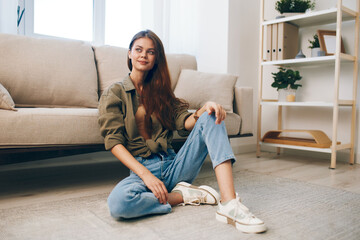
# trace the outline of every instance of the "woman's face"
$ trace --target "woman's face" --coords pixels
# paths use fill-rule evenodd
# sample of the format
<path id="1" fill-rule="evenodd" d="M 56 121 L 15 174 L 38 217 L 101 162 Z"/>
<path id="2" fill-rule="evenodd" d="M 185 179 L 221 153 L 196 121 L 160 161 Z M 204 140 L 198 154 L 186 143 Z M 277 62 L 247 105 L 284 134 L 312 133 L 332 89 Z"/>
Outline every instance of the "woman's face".
<path id="1" fill-rule="evenodd" d="M 133 68 L 132 71 L 137 71 L 146 72 L 152 69 L 155 63 L 156 59 L 156 55 L 155 48 L 154 44 L 152 40 L 146 37 L 136 39 L 133 45 L 131 50 L 129 50 L 129 57 L 131 60 Z"/>

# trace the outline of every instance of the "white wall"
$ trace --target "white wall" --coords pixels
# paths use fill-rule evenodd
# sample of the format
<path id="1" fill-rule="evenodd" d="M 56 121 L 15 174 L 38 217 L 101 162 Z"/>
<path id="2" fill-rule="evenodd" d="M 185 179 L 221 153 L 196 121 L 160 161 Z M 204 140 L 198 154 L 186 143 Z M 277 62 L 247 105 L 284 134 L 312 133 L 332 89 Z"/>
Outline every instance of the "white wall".
<path id="1" fill-rule="evenodd" d="M 228 55 L 228 35 L 229 23 L 228 19 L 229 5 L 229 0 L 200 0 L 199 17 L 199 41 L 197 58 L 199 71 L 223 73 L 227 73 Z"/>
<path id="2" fill-rule="evenodd" d="M 161 37 L 166 40 L 164 44 L 169 53 L 188 53 L 196 56 L 198 65 L 198 70 L 206 72 L 227 73 L 228 57 L 228 35 L 229 23 L 228 19 L 229 4 L 229 0 L 172 0 L 170 3 L 164 2 L 167 11 L 165 19 L 170 19 L 165 27 L 165 34 Z"/>
<path id="3" fill-rule="evenodd" d="M 239 77 L 237 85 L 252 87 L 254 91 L 253 101 L 254 105 L 253 112 L 253 125 L 254 137 L 231 139 L 231 143 L 235 152 L 244 152 L 255 151 L 256 139 L 257 100 L 258 76 L 259 48 L 259 12 L 260 2 L 258 1 L 236 0 L 229 0 L 229 18 L 228 51 L 228 64 L 227 69 L 228 73 L 238 75 Z"/>
<path id="4" fill-rule="evenodd" d="M 17 33 L 17 1 L 13 0 L 9 1 L 10 0 L 0 0 L 0 33 L 4 33 L 15 34 Z"/>

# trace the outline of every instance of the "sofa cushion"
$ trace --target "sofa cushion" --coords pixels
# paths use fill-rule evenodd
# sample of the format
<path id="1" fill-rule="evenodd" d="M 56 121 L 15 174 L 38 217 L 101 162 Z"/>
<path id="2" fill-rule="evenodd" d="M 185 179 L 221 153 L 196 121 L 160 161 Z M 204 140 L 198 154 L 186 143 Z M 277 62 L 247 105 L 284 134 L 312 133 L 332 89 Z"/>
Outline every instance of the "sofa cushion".
<path id="1" fill-rule="evenodd" d="M 52 39 L 40 39 L 14 35 L 0 34 L 0 81 L 9 92 L 18 107 L 24 106 L 39 107 L 97 107 L 98 99 L 97 74 L 93 51 L 91 45 L 81 41 Z"/>
<path id="2" fill-rule="evenodd" d="M 242 120 L 240 116 L 238 114 L 232 113 L 227 113 L 225 120 L 225 123 L 228 136 L 229 135 L 237 135 L 239 134 Z"/>
<path id="3" fill-rule="evenodd" d="M 99 127 L 97 122 L 98 114 L 98 110 L 90 108 L 18 108 L 17 112 L 2 110 L 0 110 L 0 147 L 28 146 L 51 145 L 72 145 L 95 144 L 103 144 L 103 138 L 101 137 Z"/>
<path id="4" fill-rule="evenodd" d="M 233 112 L 234 87 L 237 80 L 236 76 L 225 74 L 205 73 L 193 70 L 183 69 L 181 72 L 178 82 L 174 91 L 176 97 L 181 98 L 185 100 L 190 104 L 190 108 L 197 109 L 201 107 L 208 101 L 213 101 L 217 103 L 222 105 L 224 109 L 228 112 Z"/>
<path id="5" fill-rule="evenodd" d="M 11 110 L 18 111 L 14 108 L 15 106 L 15 104 L 12 98 L 6 88 L 0 83 L 0 109 Z"/>
<path id="6" fill-rule="evenodd" d="M 111 85 L 116 82 L 122 81 L 129 71 L 127 64 L 127 56 L 128 50 L 125 48 L 103 45 L 105 46 L 93 46 L 97 67 L 99 79 L 99 95 Z"/>
<path id="7" fill-rule="evenodd" d="M 253 88 L 249 87 L 243 87 L 235 86 L 235 89 L 234 112 L 238 114 L 242 117 L 241 122 L 240 135 L 246 134 L 252 134 L 253 132 Z"/>
<path id="8" fill-rule="evenodd" d="M 106 46 L 93 46 L 94 49 L 99 78 L 99 94 L 101 95 L 103 91 L 116 82 L 123 80 L 126 75 L 130 72 L 127 65 L 127 59 L 128 49 L 119 47 L 110 46 L 104 45 Z M 167 54 L 166 56 L 172 84 L 173 91 L 180 75 L 181 69 L 192 69 L 196 70 L 197 66 L 195 57 L 190 55 L 182 54 Z"/>

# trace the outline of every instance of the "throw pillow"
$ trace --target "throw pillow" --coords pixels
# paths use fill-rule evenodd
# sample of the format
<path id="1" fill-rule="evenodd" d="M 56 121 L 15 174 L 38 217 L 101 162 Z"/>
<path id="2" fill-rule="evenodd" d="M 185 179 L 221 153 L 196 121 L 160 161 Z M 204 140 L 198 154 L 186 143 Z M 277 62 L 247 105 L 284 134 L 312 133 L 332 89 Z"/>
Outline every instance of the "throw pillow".
<path id="1" fill-rule="evenodd" d="M 206 73 L 192 70 L 184 69 L 181 72 L 179 79 L 175 88 L 174 93 L 176 97 L 181 98 L 187 101 L 190 105 L 190 109 L 197 109 L 201 107 L 208 101 L 212 101 L 222 105 L 224 109 L 228 112 L 233 112 L 233 108 L 234 88 L 237 80 L 237 76 L 225 74 Z"/>
<path id="2" fill-rule="evenodd" d="M 0 83 L 0 109 L 11 110 L 18 111 L 14 108 L 15 106 L 15 104 L 11 96 L 5 87 Z"/>

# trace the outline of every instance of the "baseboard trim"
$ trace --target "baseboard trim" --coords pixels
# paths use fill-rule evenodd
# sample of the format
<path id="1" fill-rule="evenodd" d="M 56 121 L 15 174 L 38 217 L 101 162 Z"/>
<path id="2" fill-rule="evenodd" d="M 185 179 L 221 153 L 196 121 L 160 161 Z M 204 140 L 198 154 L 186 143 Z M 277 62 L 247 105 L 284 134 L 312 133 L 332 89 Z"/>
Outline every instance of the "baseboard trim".
<path id="1" fill-rule="evenodd" d="M 231 144 L 234 154 L 240 154 L 244 153 L 255 152 L 256 150 L 256 144 Z"/>

